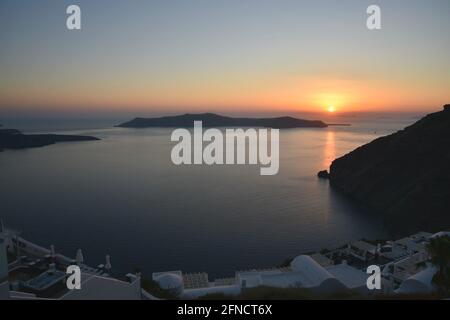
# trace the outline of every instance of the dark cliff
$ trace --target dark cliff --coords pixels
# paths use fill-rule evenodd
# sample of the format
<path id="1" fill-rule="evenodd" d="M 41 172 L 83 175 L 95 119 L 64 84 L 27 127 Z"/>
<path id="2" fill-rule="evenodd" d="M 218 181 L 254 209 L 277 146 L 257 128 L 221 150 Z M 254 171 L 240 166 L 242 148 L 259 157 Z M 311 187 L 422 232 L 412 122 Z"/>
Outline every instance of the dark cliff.
<path id="1" fill-rule="evenodd" d="M 370 212 L 382 216 L 388 229 L 398 234 L 423 230 L 435 231 L 450 228 L 450 105 L 445 105 L 443 111 L 430 114 L 408 127 L 391 135 L 379 138 L 365 145 L 334 161 L 331 166 L 329 176 L 331 185 L 368 207 Z"/>

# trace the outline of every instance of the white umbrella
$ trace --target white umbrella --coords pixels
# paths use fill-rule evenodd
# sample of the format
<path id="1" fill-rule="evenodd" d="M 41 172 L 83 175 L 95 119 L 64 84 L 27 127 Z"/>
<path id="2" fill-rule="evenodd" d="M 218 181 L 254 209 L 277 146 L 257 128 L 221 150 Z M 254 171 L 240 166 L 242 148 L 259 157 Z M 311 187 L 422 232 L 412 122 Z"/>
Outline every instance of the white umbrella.
<path id="1" fill-rule="evenodd" d="M 112 268 L 110 259 L 110 255 L 106 255 L 106 261 L 105 268 L 106 270 L 110 270 Z"/>
<path id="2" fill-rule="evenodd" d="M 83 254 L 81 249 L 78 249 L 76 255 L 76 261 L 77 265 L 79 265 L 84 262 L 84 259 Z"/>

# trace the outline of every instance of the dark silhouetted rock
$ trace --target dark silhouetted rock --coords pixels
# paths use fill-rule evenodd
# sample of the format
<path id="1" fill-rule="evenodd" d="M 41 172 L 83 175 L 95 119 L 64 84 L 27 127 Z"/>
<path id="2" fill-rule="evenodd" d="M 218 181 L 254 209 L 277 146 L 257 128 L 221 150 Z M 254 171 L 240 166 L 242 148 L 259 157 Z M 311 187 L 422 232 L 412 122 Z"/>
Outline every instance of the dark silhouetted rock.
<path id="1" fill-rule="evenodd" d="M 400 234 L 424 230 L 435 231 L 450 228 L 450 113 L 447 105 L 444 111 L 430 114 L 408 127 L 391 135 L 379 138 L 365 145 L 334 161 L 330 169 L 330 182 L 332 186 L 342 191 L 369 208 L 369 211 L 382 216 L 388 228 L 392 231 Z"/>
<path id="2" fill-rule="evenodd" d="M 193 127 L 194 121 L 202 121 L 202 125 L 205 127 L 263 127 L 285 129 L 290 128 L 313 127 L 323 128 L 328 126 L 324 122 L 317 120 L 307 120 L 290 117 L 264 118 L 240 118 L 228 117 L 210 113 L 205 113 L 203 114 L 188 114 L 176 116 L 171 116 L 156 118 L 136 118 L 128 122 L 122 123 L 117 127 L 136 128 L 159 127 L 188 128 Z"/>
<path id="3" fill-rule="evenodd" d="M 21 132 L 19 130 L 15 129 L 0 129 L 0 135 L 3 134 L 21 134 Z"/>
<path id="4" fill-rule="evenodd" d="M 329 178 L 329 172 L 327 170 L 323 170 L 319 172 L 318 172 L 317 176 L 320 178 L 327 179 Z"/>
<path id="5" fill-rule="evenodd" d="M 41 147 L 49 145 L 60 142 L 92 141 L 101 140 L 94 137 L 88 136 L 68 135 L 46 134 L 35 134 L 29 135 L 21 133 L 19 130 L 13 129 L 0 129 L 0 151 L 4 149 L 21 149 L 30 148 Z"/>

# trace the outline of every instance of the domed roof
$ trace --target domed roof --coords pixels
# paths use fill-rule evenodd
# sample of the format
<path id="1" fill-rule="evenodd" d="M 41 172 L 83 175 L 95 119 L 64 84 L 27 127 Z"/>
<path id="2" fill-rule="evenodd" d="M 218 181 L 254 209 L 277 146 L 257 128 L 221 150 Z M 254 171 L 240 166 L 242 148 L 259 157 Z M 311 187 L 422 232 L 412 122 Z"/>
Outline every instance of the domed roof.
<path id="1" fill-rule="evenodd" d="M 299 283 L 301 283 L 302 287 L 309 288 L 322 292 L 326 293 L 337 292 L 341 290 L 345 289 L 345 285 L 326 269 L 319 264 L 310 256 L 304 255 L 300 255 L 293 260 L 291 264 L 291 268 L 293 272 L 296 276 Z"/>
<path id="2" fill-rule="evenodd" d="M 434 266 L 429 266 L 427 268 L 403 281 L 400 287 L 397 291 L 399 293 L 411 294 L 418 293 L 429 293 L 436 289 L 432 281 L 434 276 L 438 269 Z"/>
<path id="3" fill-rule="evenodd" d="M 183 282 L 182 278 L 178 275 L 173 273 L 167 273 L 159 275 L 155 279 L 155 281 L 159 284 L 162 289 L 174 289 L 178 290 L 183 288 Z"/>
<path id="4" fill-rule="evenodd" d="M 291 269 L 295 272 L 301 272 L 308 276 L 310 279 L 320 283 L 325 280 L 330 278 L 334 278 L 330 273 L 309 256 L 305 255 L 300 255 L 294 259 L 291 263 Z"/>

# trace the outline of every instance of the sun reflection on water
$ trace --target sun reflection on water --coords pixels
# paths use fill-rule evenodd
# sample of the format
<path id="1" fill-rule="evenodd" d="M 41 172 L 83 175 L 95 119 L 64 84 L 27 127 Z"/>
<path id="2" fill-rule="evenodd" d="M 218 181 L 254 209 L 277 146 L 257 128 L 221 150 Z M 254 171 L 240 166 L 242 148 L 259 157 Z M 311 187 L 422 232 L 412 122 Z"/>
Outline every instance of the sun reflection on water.
<path id="1" fill-rule="evenodd" d="M 329 167 L 334 159 L 335 161 L 336 155 L 335 133 L 336 132 L 329 130 L 326 134 L 324 152 L 324 168 L 329 168 Z"/>

